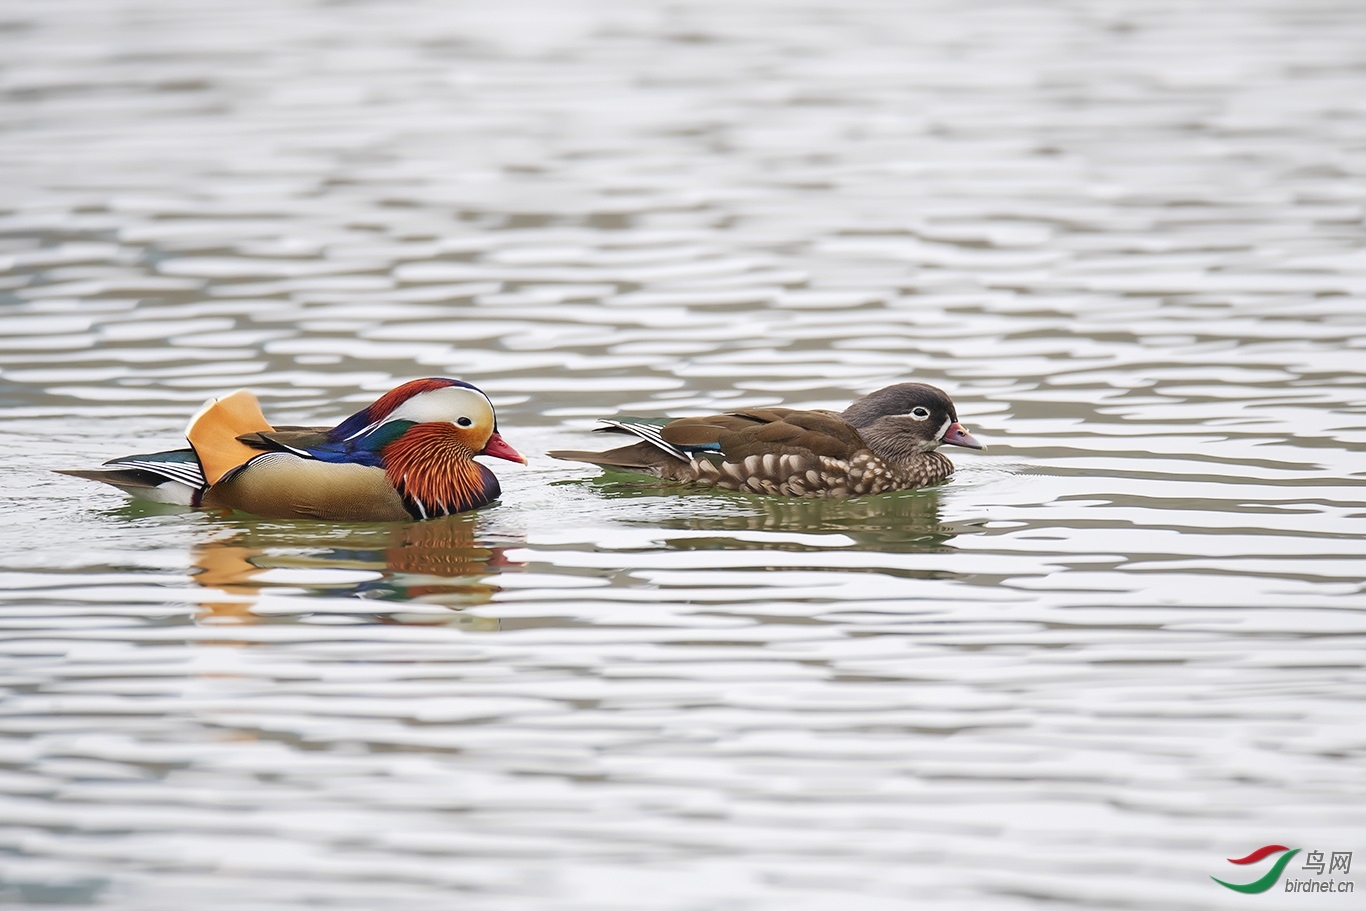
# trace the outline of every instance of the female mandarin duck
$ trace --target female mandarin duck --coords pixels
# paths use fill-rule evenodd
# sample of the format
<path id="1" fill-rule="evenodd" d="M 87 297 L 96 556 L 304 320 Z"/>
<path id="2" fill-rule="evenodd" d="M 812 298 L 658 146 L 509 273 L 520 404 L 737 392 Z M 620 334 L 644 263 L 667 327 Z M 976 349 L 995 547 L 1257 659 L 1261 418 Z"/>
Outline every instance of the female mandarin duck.
<path id="1" fill-rule="evenodd" d="M 180 505 L 229 508 L 265 517 L 365 521 L 421 519 L 467 511 L 493 502 L 502 492 L 495 474 L 472 458 L 482 454 L 525 464 L 526 459 L 504 441 L 497 430 L 494 408 L 484 392 L 469 384 L 449 378 L 428 378 L 405 383 L 332 428 L 274 428 L 265 420 L 255 396 L 244 389 L 208 402 L 191 420 L 185 432 L 192 448 L 113 459 L 100 470 L 69 470 L 62 473 L 109 483 L 138 498 Z"/>
<path id="2" fill-rule="evenodd" d="M 978 450 L 985 448 L 959 424 L 953 403 L 941 389 L 921 383 L 903 383 L 886 387 L 859 399 L 841 413 L 768 408 L 682 419 L 630 418 L 607 420 L 599 432 L 617 432 L 638 436 L 643 442 L 604 452 L 552 451 L 552 457 L 648 474 L 668 480 L 748 492 L 801 497 L 851 497 L 921 487 L 944 480 L 955 470 L 949 458 L 936 450 L 943 442 Z"/>

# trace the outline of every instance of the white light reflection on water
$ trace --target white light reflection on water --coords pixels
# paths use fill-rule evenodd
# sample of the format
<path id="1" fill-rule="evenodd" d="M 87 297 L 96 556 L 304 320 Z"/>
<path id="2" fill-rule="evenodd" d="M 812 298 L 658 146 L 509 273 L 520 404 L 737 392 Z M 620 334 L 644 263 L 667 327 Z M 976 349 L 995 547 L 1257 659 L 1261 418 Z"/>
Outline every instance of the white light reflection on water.
<path id="1" fill-rule="evenodd" d="M 12 494 L 0 526 L 0 902 L 119 908 L 802 908 L 1241 907 L 1207 878 L 1261 843 L 1361 851 L 1366 400 L 1362 392 L 1364 21 L 1352 4 L 876 4 L 406 4 L 240 3 L 227 7 L 57 0 L 0 15 L 0 424 Z M 169 445 L 205 395 L 249 385 L 281 423 L 332 421 L 405 378 L 457 374 L 494 396 L 505 436 L 534 460 L 526 471 L 499 463 L 503 504 L 475 515 L 400 527 L 274 522 L 141 506 L 49 470 Z M 942 384 L 990 452 L 954 454 L 960 474 L 943 488 L 852 502 L 795 503 L 651 490 L 536 456 L 585 444 L 596 416 L 786 404 L 840 408 L 858 394 L 905 377 Z"/>

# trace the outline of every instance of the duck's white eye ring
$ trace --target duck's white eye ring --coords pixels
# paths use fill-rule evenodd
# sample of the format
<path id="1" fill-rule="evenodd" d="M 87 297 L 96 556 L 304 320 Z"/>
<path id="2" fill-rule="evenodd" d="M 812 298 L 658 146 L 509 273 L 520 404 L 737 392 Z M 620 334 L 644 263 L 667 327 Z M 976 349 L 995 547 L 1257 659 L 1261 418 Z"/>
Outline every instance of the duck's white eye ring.
<path id="1" fill-rule="evenodd" d="M 918 421 L 923 421 L 928 419 L 930 415 L 929 411 L 922 406 L 918 406 L 909 412 L 909 416 Z"/>
<path id="2" fill-rule="evenodd" d="M 473 425 L 473 422 L 470 418 L 461 416 L 455 423 L 461 427 L 469 427 Z"/>

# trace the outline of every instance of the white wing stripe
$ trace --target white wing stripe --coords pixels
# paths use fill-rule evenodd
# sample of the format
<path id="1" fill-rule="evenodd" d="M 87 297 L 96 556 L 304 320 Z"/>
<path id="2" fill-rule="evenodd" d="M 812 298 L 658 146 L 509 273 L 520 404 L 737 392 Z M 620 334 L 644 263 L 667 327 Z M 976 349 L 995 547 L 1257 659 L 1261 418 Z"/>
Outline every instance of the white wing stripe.
<path id="1" fill-rule="evenodd" d="M 674 457 L 684 461 L 689 461 L 689 457 L 680 449 L 664 440 L 660 432 L 661 428 L 654 425 L 619 421 L 611 419 L 603 419 L 602 423 L 618 428 L 628 433 L 636 436 Z"/>
<path id="2" fill-rule="evenodd" d="M 193 487 L 201 487 L 205 485 L 205 478 L 199 466 L 195 464 L 185 463 L 171 463 L 136 460 L 120 460 L 111 464 L 121 467 L 128 467 L 142 469 L 174 481 L 184 483 Z"/>

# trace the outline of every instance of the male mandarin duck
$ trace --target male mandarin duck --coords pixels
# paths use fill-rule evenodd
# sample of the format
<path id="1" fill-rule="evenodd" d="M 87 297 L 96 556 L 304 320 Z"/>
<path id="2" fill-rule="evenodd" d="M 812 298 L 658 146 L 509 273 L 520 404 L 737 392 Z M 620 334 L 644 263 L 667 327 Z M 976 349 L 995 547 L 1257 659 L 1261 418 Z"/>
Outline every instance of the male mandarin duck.
<path id="1" fill-rule="evenodd" d="M 955 470 L 950 460 L 936 449 L 944 443 L 975 449 L 985 448 L 959 424 L 953 403 L 941 389 L 921 383 L 898 383 L 865 396 L 838 414 L 832 411 L 761 408 L 718 415 L 684 418 L 625 418 L 606 420 L 598 432 L 626 433 L 643 441 L 606 452 L 551 451 L 552 457 L 647 474 L 673 481 L 754 493 L 803 497 L 852 497 L 920 487 L 944 480 Z"/>
<path id="2" fill-rule="evenodd" d="M 518 462 L 527 461 L 498 434 L 494 407 L 484 393 L 468 383 L 448 378 L 426 378 L 405 383 L 332 428 L 274 428 L 264 419 L 257 398 L 245 389 L 206 403 L 191 419 L 185 434 L 192 448 L 117 458 L 96 470 L 66 470 L 61 473 L 109 483 L 138 498 L 179 505 L 229 508 L 265 517 L 363 521 L 422 519 L 461 512 L 487 505 L 501 495 L 496 475 L 472 457 L 486 455 Z"/>

